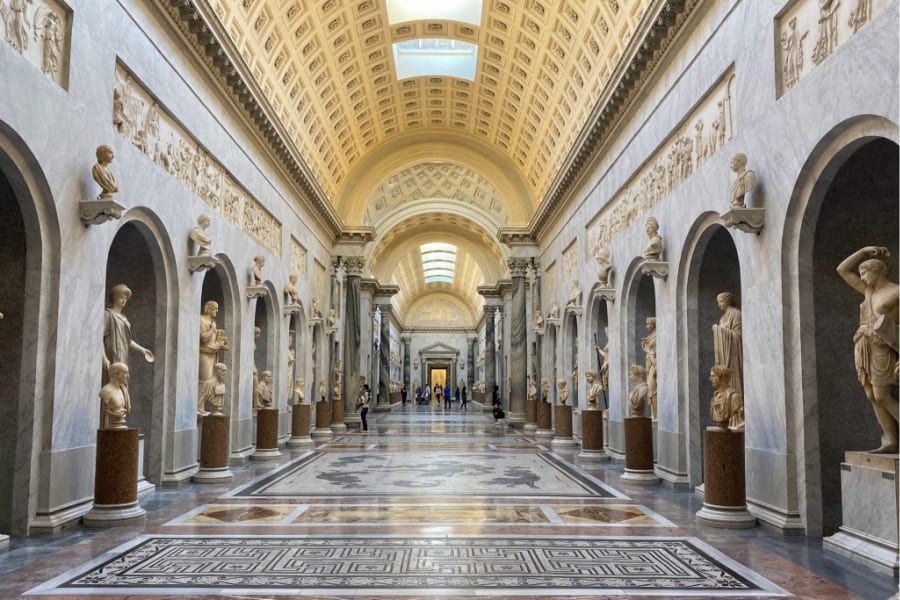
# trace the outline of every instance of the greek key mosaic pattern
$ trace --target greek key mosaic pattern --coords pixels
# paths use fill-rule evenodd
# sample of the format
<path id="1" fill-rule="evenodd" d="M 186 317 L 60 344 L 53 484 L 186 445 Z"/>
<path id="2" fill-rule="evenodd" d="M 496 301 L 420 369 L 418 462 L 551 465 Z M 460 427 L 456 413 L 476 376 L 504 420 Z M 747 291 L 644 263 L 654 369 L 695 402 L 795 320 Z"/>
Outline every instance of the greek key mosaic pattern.
<path id="1" fill-rule="evenodd" d="M 573 539 L 530 537 L 441 538 L 359 537 L 352 539 L 333 537 L 288 538 L 284 537 L 241 538 L 237 537 L 148 537 L 106 562 L 59 581 L 57 589 L 94 589 L 125 588 L 162 593 L 167 589 L 232 588 L 282 591 L 365 589 L 370 592 L 411 589 L 424 590 L 506 589 L 510 591 L 535 590 L 552 593 L 568 589 L 590 589 L 592 593 L 661 592 L 712 592 L 717 595 L 758 595 L 762 592 L 781 592 L 777 587 L 752 573 L 739 574 L 739 568 L 694 538 L 621 537 Z"/>

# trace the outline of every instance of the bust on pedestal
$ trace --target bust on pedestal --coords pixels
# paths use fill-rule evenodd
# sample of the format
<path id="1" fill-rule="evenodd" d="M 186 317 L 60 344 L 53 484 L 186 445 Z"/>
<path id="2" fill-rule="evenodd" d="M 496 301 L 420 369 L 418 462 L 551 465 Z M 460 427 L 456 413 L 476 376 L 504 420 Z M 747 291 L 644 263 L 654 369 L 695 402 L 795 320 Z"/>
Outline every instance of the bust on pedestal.
<path id="1" fill-rule="evenodd" d="M 659 223 L 657 219 L 651 216 L 647 220 L 645 228 L 649 241 L 648 245 L 645 249 L 643 255 L 643 260 L 640 264 L 640 269 L 643 274 L 652 276 L 663 280 L 667 278 L 668 274 L 668 263 L 663 260 L 663 240 L 659 232 Z"/>
<path id="2" fill-rule="evenodd" d="M 727 227 L 750 233 L 759 234 L 764 227 L 765 221 L 765 209 L 761 207 L 748 208 L 745 200 L 746 196 L 754 191 L 758 184 L 758 180 L 755 171 L 746 169 L 747 161 L 747 156 L 740 152 L 731 158 L 730 167 L 737 177 L 731 186 L 730 201 L 730 210 L 720 216 Z"/>
<path id="3" fill-rule="evenodd" d="M 632 365 L 628 373 L 634 386 L 629 396 L 629 417 L 625 418 L 625 471 L 621 478 L 623 482 L 646 484 L 659 482 L 659 477 L 654 473 L 653 464 L 652 422 L 649 417 L 644 416 L 649 398 L 649 390 L 646 378 L 646 370 L 638 365 Z"/>
<path id="4" fill-rule="evenodd" d="M 537 388 L 535 384 L 534 376 L 528 378 L 528 391 L 525 408 L 526 420 L 523 430 L 524 434 L 534 434 L 537 429 Z"/>
<path id="5" fill-rule="evenodd" d="M 310 436 L 311 422 L 311 404 L 306 401 L 304 389 L 305 385 L 305 378 L 297 378 L 295 382 L 293 397 L 297 401 L 292 406 L 292 419 L 291 436 L 287 443 L 290 447 L 301 447 L 313 445 L 313 441 Z"/>
<path id="6" fill-rule="evenodd" d="M 197 221 L 197 225 L 192 230 L 190 236 L 191 242 L 196 245 L 197 251 L 195 255 L 188 257 L 188 267 L 191 272 L 197 272 L 209 270 L 215 268 L 218 263 L 217 259 L 211 255 L 211 250 L 212 240 L 207 231 L 211 221 L 210 217 L 206 215 L 200 215 Z"/>
<path id="7" fill-rule="evenodd" d="M 232 480 L 233 475 L 229 468 L 230 444 L 230 418 L 222 413 L 226 389 L 225 382 L 227 367 L 222 363 L 215 363 L 212 376 L 200 385 L 199 399 L 201 415 L 200 450 L 200 469 L 193 477 L 194 481 L 200 483 L 215 483 Z M 211 408 L 210 412 L 205 411 L 207 407 Z"/>
<path id="8" fill-rule="evenodd" d="M 270 386 L 272 379 L 272 373 L 267 370 L 260 373 L 256 396 L 258 401 L 257 412 L 257 428 L 256 449 L 250 458 L 254 460 L 273 460 L 283 456 L 278 447 L 278 423 L 279 411 L 274 405 Z"/>
<path id="9" fill-rule="evenodd" d="M 552 427 L 552 415 L 553 405 L 549 402 L 550 384 L 547 378 L 542 378 L 541 383 L 541 399 L 537 405 L 537 429 L 535 432 L 535 436 L 544 442 L 552 440 L 554 433 Z"/>
<path id="10" fill-rule="evenodd" d="M 598 401 L 603 388 L 594 370 L 588 370 L 585 374 L 588 390 L 588 408 L 581 412 L 582 424 L 582 449 L 578 456 L 583 459 L 604 461 L 610 459 L 604 451 L 603 432 L 603 415 L 598 406 Z"/>
<path id="11" fill-rule="evenodd" d="M 572 407 L 567 404 L 569 393 L 566 379 L 559 379 L 557 384 L 559 391 L 559 396 L 560 404 L 556 406 L 555 411 L 556 422 L 555 423 L 555 436 L 551 443 L 551 447 L 555 449 L 572 449 L 577 447 L 577 443 L 574 438 L 572 432 L 573 427 L 572 420 Z"/>
<path id="12" fill-rule="evenodd" d="M 265 256 L 258 255 L 253 258 L 254 265 L 251 269 L 251 283 L 246 289 L 248 299 L 253 299 L 267 296 L 268 290 L 264 284 L 264 280 L 262 271 L 265 265 Z"/>
<path id="13" fill-rule="evenodd" d="M 324 379 L 320 379 L 319 392 L 320 398 L 316 405 L 316 428 L 311 432 L 311 436 L 314 441 L 323 441 L 329 439 L 333 436 L 333 432 L 331 428 L 331 403 L 326 399 L 327 390 Z"/>
<path id="14" fill-rule="evenodd" d="M 101 145 L 96 150 L 97 163 L 92 167 L 92 176 L 95 182 L 100 186 L 102 191 L 95 200 L 84 200 L 79 203 L 80 216 L 82 223 L 86 226 L 101 224 L 114 219 L 120 219 L 126 208 L 114 199 L 119 190 L 115 175 L 109 170 L 109 164 L 114 160 L 114 153 L 111 147 L 107 145 Z"/>

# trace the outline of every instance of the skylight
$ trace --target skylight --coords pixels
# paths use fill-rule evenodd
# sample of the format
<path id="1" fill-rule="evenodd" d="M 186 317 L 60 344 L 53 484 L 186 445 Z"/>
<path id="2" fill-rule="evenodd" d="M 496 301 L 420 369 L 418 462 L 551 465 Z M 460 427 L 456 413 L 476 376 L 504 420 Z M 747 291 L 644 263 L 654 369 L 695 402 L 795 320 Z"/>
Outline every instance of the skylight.
<path id="1" fill-rule="evenodd" d="M 427 243 L 420 246 L 425 283 L 452 283 L 455 272 L 457 249 L 455 245 L 444 243 Z"/>
<path id="2" fill-rule="evenodd" d="M 479 46 L 458 40 L 450 39 L 423 38 L 394 43 L 393 49 L 397 80 L 425 76 L 443 76 L 459 78 L 474 81 Z"/>
<path id="3" fill-rule="evenodd" d="M 450 20 L 468 23 L 480 27 L 482 10 L 482 0 L 387 0 L 388 21 L 390 25 L 409 21 L 422 20 Z"/>

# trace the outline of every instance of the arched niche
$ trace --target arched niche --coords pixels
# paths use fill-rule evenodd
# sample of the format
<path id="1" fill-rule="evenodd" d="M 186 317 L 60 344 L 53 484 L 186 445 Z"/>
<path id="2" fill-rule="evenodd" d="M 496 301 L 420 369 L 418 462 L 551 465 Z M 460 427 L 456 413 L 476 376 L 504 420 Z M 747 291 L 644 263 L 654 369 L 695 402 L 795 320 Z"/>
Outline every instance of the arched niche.
<path id="1" fill-rule="evenodd" d="M 288 360 L 288 367 L 287 386 L 285 395 L 289 403 L 297 401 L 294 397 L 295 383 L 297 379 L 304 379 L 304 389 L 308 376 L 306 370 L 307 363 L 306 356 L 306 348 L 308 336 L 306 318 L 301 304 L 301 310 L 289 317 L 288 342 L 289 352 L 293 352 L 293 369 Z"/>
<path id="2" fill-rule="evenodd" d="M 590 358 L 587 364 L 597 374 L 598 378 L 602 378 L 603 360 L 596 348 L 604 349 L 609 347 L 608 329 L 609 325 L 609 306 L 607 300 L 592 297 L 591 306 L 589 313 L 590 323 L 588 327 L 591 336 L 589 340 Z M 605 398 L 600 398 L 601 408 L 608 408 L 609 401 L 607 389 Z"/>
<path id="3" fill-rule="evenodd" d="M 60 233 L 52 195 L 37 161 L 20 137 L 0 120 L 0 256 L 0 269 L 5 285 L 0 286 L 0 356 L 0 380 L 4 381 L 0 389 L 0 445 L 0 534 L 26 535 L 39 505 L 50 505 L 47 495 L 50 473 L 41 469 L 41 451 L 49 451 L 52 436 L 56 335 L 59 295 Z"/>
<path id="4" fill-rule="evenodd" d="M 548 366 L 544 376 L 548 378 L 550 385 L 548 400 L 553 405 L 557 405 L 559 372 L 558 361 L 558 326 L 554 324 L 546 324 L 547 352 L 544 364 Z"/>
<path id="5" fill-rule="evenodd" d="M 642 340 L 649 334 L 646 323 L 648 318 L 656 318 L 656 308 L 654 280 L 651 276 L 642 274 L 638 267 L 639 262 L 635 262 L 629 269 L 630 275 L 628 289 L 626 294 L 624 327 L 622 328 L 625 338 L 625 353 L 626 361 L 623 374 L 624 382 L 623 403 L 632 387 L 628 374 L 631 365 L 646 366 L 646 355 L 642 347 Z M 650 415 L 649 405 L 644 414 Z M 629 416 L 626 408 L 624 416 Z"/>
<path id="6" fill-rule="evenodd" d="M 785 233 L 786 255 L 791 262 L 785 272 L 785 288 L 796 310 L 791 316 L 788 344 L 800 345 L 800 362 L 791 366 L 799 375 L 801 405 L 795 409 L 806 418 L 796 417 L 803 476 L 801 511 L 809 534 L 832 534 L 841 523 L 842 499 L 840 481 L 841 466 L 846 451 L 873 449 L 880 444 L 881 429 L 859 381 L 855 366 L 853 337 L 859 325 L 860 305 L 864 297 L 850 288 L 836 273 L 837 264 L 864 246 L 887 246 L 893 255 L 887 259 L 893 282 L 897 278 L 898 218 L 898 150 L 896 125 L 876 117 L 859 117 L 840 126 L 826 137 L 808 162 L 795 189 Z"/>
<path id="7" fill-rule="evenodd" d="M 105 306 L 109 307 L 110 299 L 109 293 L 114 285 L 124 284 L 133 292 L 123 312 L 130 324 L 132 339 L 154 353 L 154 362 L 148 363 L 140 352 L 130 351 L 128 357 L 129 383 L 132 411 L 128 418 L 128 426 L 138 428 L 143 439 L 143 474 L 151 483 L 160 484 L 165 464 L 166 439 L 169 432 L 174 406 L 174 373 L 169 372 L 177 362 L 173 340 L 177 325 L 177 312 L 175 302 L 174 277 L 170 276 L 174 258 L 168 239 L 157 218 L 143 209 L 131 209 L 118 229 L 109 248 L 106 267 Z"/>
<path id="8" fill-rule="evenodd" d="M 327 390 L 329 383 L 329 378 L 327 356 L 327 351 L 328 339 L 324 331 L 324 327 L 321 322 L 317 322 L 311 327 L 310 336 L 310 379 L 307 383 L 308 394 L 307 397 L 312 404 L 321 401 L 321 395 L 319 392 L 320 381 L 324 381 Z"/>
<path id="9" fill-rule="evenodd" d="M 563 359 L 564 370 L 563 377 L 568 381 L 569 397 L 567 402 L 570 406 L 578 408 L 579 404 L 579 393 L 578 395 L 579 383 L 584 374 L 580 371 L 578 358 L 579 348 L 579 327 L 577 315 L 573 312 L 570 312 L 565 315 Z"/>
<path id="10" fill-rule="evenodd" d="M 227 350 L 218 351 L 217 360 L 227 367 L 224 414 L 231 416 L 237 416 L 237 406 L 239 374 L 235 357 L 239 356 L 239 337 L 237 333 L 240 329 L 237 322 L 240 318 L 240 311 L 236 310 L 238 303 L 236 279 L 227 258 L 221 254 L 217 256 L 219 263 L 215 268 L 206 272 L 203 279 L 201 294 L 200 311 L 202 312 L 207 302 L 212 301 L 217 303 L 219 310 L 216 320 L 217 329 L 223 330 L 227 341 Z M 232 418 L 232 427 L 238 419 Z"/>
<path id="11" fill-rule="evenodd" d="M 272 375 L 270 387 L 272 392 L 273 407 L 278 408 L 282 403 L 278 394 L 278 339 L 279 309 L 277 302 L 278 293 L 275 287 L 269 280 L 263 284 L 269 290 L 266 295 L 256 299 L 254 311 L 254 326 L 260 330 L 260 336 L 255 340 L 254 351 L 254 364 L 260 378 L 264 371 L 269 371 Z"/>

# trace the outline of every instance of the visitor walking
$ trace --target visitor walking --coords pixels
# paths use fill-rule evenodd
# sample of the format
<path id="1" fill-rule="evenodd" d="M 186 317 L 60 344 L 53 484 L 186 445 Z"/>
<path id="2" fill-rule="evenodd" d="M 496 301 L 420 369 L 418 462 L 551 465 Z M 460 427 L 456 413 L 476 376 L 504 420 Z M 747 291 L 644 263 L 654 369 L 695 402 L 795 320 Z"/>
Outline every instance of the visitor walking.
<path id="1" fill-rule="evenodd" d="M 460 408 L 463 412 L 467 410 L 467 387 L 468 386 L 464 385 L 461 391 L 461 404 Z"/>
<path id="2" fill-rule="evenodd" d="M 444 408 L 449 410 L 451 407 L 451 389 L 449 385 L 448 385 L 443 388 L 444 398 Z"/>
<path id="3" fill-rule="evenodd" d="M 407 402 L 407 389 L 405 385 L 402 385 L 400 391 L 401 395 L 402 405 L 405 406 Z"/>
<path id="4" fill-rule="evenodd" d="M 357 400 L 356 407 L 359 412 L 361 421 L 362 433 L 368 433 L 367 416 L 369 408 L 370 390 L 368 384 L 365 384 L 361 390 Z"/>
<path id="5" fill-rule="evenodd" d="M 426 386 L 424 392 L 423 401 L 424 399 L 426 403 L 430 403 L 432 400 L 432 391 L 430 385 L 431 384 L 426 384 Z"/>
<path id="6" fill-rule="evenodd" d="M 442 386 L 439 384 L 437 384 L 434 389 L 434 396 L 433 401 L 440 404 L 443 396 Z"/>

